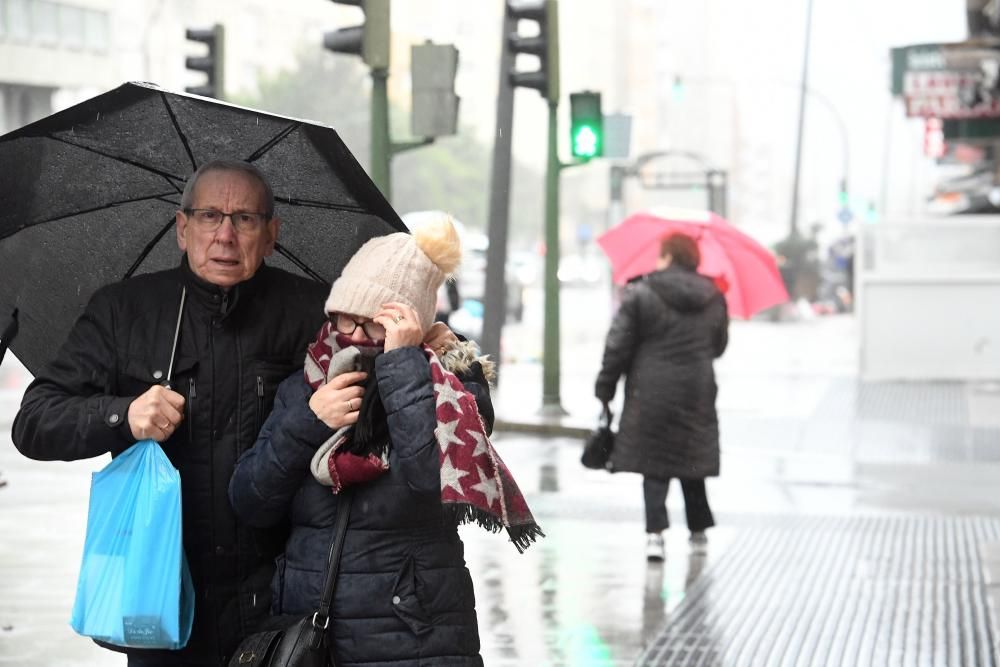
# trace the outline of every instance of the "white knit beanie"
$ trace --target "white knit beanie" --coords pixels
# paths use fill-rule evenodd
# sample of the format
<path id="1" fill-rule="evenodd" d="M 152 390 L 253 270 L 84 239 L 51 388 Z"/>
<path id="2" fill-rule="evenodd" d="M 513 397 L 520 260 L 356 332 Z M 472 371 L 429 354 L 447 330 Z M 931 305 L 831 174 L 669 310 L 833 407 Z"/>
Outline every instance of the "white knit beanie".
<path id="1" fill-rule="evenodd" d="M 434 321 L 438 289 L 457 267 L 461 258 L 461 243 L 450 217 L 442 214 L 441 218 L 423 225 L 412 234 L 396 233 L 374 238 L 365 243 L 348 262 L 341 275 L 334 283 L 325 305 L 326 313 L 336 312 L 371 318 L 388 302 L 402 302 L 414 308 L 420 318 L 420 325 L 426 330 Z"/>

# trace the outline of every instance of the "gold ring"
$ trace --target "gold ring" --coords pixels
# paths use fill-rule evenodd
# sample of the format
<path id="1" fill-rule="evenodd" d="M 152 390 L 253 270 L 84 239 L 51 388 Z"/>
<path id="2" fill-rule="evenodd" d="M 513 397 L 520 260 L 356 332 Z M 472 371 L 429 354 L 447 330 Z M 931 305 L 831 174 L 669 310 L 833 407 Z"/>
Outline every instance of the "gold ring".
<path id="1" fill-rule="evenodd" d="M 347 402 L 349 409 L 349 411 L 354 411 L 353 403 L 353 399 L 349 399 Z"/>
<path id="2" fill-rule="evenodd" d="M 398 323 L 405 318 L 401 315 L 395 315 L 393 319 L 394 323 Z"/>

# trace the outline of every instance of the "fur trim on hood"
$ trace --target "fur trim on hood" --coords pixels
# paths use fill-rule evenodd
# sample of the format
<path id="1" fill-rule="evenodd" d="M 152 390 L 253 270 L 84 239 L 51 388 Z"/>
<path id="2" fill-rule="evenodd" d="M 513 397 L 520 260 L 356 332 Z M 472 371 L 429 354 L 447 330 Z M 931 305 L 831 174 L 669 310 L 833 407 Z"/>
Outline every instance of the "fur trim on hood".
<path id="1" fill-rule="evenodd" d="M 480 362 L 484 375 L 492 385 L 496 378 L 496 370 L 495 363 L 486 355 L 480 355 L 478 347 L 473 341 L 460 341 L 450 347 L 439 357 L 444 367 L 451 372 L 460 375 L 467 372 L 476 361 Z"/>

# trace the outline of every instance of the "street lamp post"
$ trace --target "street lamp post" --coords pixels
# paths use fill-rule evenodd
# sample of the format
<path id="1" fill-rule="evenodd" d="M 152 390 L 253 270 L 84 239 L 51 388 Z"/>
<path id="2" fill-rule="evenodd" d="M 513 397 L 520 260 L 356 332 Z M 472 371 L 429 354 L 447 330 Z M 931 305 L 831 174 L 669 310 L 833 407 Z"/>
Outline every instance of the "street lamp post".
<path id="1" fill-rule="evenodd" d="M 808 70 L 810 50 L 813 0 L 808 0 L 806 11 L 806 25 L 799 99 L 799 116 L 797 126 L 794 169 L 791 202 L 789 236 L 779 244 L 780 253 L 784 258 L 784 266 L 783 275 L 789 293 L 793 301 L 802 295 L 797 287 L 800 283 L 799 279 L 805 266 L 806 258 L 810 243 L 800 235 L 798 225 L 800 181 L 805 117 L 808 86 Z"/>
<path id="2" fill-rule="evenodd" d="M 799 115 L 797 129 L 795 161 L 793 181 L 789 236 L 788 241 L 793 245 L 799 236 L 798 227 L 798 219 L 799 197 L 802 150 L 807 93 L 808 89 L 808 71 L 810 48 L 813 0 L 808 0 L 806 11 L 806 27 L 801 81 L 800 88 Z"/>

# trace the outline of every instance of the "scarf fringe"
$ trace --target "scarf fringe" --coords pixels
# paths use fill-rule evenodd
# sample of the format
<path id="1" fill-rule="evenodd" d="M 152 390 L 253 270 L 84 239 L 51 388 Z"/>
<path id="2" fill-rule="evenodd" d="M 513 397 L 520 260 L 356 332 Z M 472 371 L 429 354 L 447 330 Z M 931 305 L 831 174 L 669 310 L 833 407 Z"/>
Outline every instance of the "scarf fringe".
<path id="1" fill-rule="evenodd" d="M 497 533 L 506 527 L 498 517 L 473 505 L 465 503 L 452 503 L 444 506 L 444 510 L 456 525 L 461 525 L 473 523 L 492 533 Z M 532 523 L 506 528 L 511 541 L 521 554 L 538 539 L 546 535 L 536 523 Z"/>

